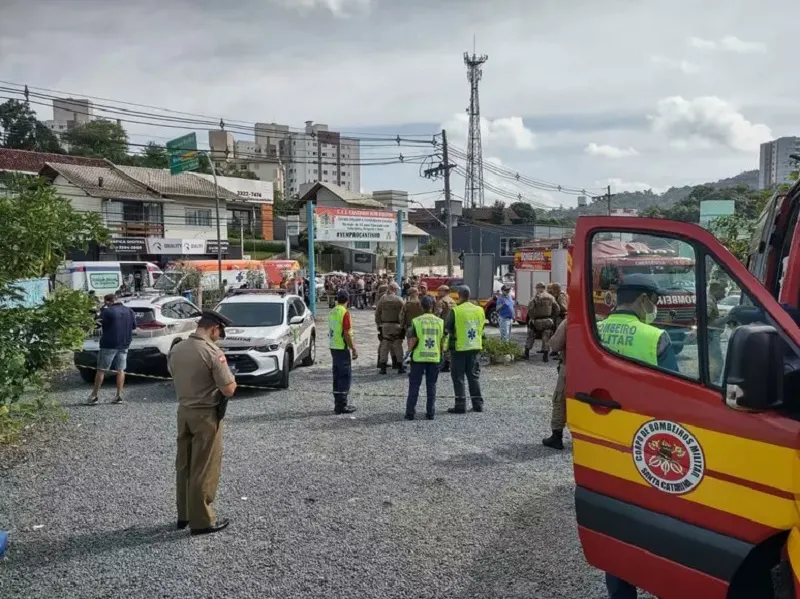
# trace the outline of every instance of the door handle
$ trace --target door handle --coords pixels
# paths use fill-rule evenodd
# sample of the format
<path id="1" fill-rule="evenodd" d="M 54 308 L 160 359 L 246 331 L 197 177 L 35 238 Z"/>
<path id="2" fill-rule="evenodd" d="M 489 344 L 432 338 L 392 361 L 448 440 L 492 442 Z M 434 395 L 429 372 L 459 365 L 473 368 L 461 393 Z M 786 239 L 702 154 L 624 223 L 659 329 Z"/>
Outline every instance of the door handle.
<path id="1" fill-rule="evenodd" d="M 574 395 L 577 400 L 590 405 L 611 409 L 621 409 L 621 404 L 614 400 L 612 400 L 597 398 L 585 393 L 578 392 Z"/>

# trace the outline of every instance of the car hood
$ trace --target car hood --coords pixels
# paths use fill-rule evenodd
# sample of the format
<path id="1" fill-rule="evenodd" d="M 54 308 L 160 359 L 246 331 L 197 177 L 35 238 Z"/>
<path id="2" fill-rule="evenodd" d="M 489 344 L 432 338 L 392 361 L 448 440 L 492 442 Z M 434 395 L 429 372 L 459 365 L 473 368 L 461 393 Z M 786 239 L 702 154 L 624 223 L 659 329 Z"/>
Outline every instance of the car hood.
<path id="1" fill-rule="evenodd" d="M 267 327 L 241 327 L 233 326 L 226 328 L 226 338 L 218 342 L 219 347 L 240 347 L 256 345 L 269 340 L 278 340 L 286 332 L 287 328 L 285 325 L 279 325 Z"/>

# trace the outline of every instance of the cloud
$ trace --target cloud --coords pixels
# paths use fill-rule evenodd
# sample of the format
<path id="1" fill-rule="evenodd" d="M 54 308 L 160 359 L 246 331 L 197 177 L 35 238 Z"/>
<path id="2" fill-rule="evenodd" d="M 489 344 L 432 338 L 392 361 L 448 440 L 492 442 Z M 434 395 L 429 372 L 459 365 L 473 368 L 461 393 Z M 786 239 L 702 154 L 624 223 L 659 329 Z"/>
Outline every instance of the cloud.
<path id="1" fill-rule="evenodd" d="M 619 159 L 637 155 L 639 153 L 632 147 L 624 148 L 620 148 L 610 145 L 602 145 L 592 142 L 587 145 L 583 151 L 587 154 L 612 159 Z"/>
<path id="2" fill-rule="evenodd" d="M 686 60 L 676 60 L 666 57 L 658 55 L 651 56 L 651 62 L 669 69 L 678 70 L 686 74 L 693 74 L 698 72 L 701 70 L 699 66 Z"/>
<path id="3" fill-rule="evenodd" d="M 536 140 L 534 132 L 526 127 L 521 117 L 513 116 L 491 120 L 481 116 L 481 137 L 483 146 L 511 148 L 522 150 L 530 150 L 536 148 Z M 469 117 L 466 113 L 457 113 L 448 121 L 441 126 L 452 134 L 453 138 L 465 143 L 468 137 Z"/>
<path id="4" fill-rule="evenodd" d="M 760 144 L 772 138 L 772 131 L 767 125 L 752 123 L 732 104 L 715 96 L 700 97 L 688 100 L 680 96 L 675 96 L 662 99 L 657 103 L 656 114 L 649 116 L 653 131 L 664 134 L 678 147 L 708 147 L 714 144 L 723 145 L 738 151 L 756 151 Z"/>
<path id="5" fill-rule="evenodd" d="M 689 45 L 697 49 L 710 50 L 718 50 L 742 54 L 763 54 L 767 52 L 767 45 L 761 42 L 752 42 L 744 41 L 734 36 L 726 36 L 718 41 L 707 40 L 693 36 L 689 40 Z"/>
<path id="6" fill-rule="evenodd" d="M 319 9 L 326 9 L 330 11 L 333 16 L 340 18 L 347 18 L 356 14 L 363 14 L 369 12 L 373 0 L 276 0 L 282 5 L 287 8 L 291 8 L 303 12 L 307 12 Z"/>
<path id="7" fill-rule="evenodd" d="M 522 201 L 542 208 L 547 207 L 555 207 L 559 205 L 553 195 L 545 191 L 532 189 L 531 187 L 520 184 L 513 180 L 492 171 L 489 167 L 494 166 L 504 168 L 508 168 L 499 157 L 487 156 L 484 160 L 485 205 L 490 205 L 499 200 L 508 205 L 517 201 Z"/>
<path id="8" fill-rule="evenodd" d="M 594 185 L 599 186 L 611 185 L 612 193 L 631 192 L 638 192 L 650 190 L 654 193 L 658 194 L 666 190 L 665 188 L 658 188 L 648 183 L 640 182 L 635 182 L 625 181 L 620 178 L 609 178 L 605 180 L 596 181 Z"/>

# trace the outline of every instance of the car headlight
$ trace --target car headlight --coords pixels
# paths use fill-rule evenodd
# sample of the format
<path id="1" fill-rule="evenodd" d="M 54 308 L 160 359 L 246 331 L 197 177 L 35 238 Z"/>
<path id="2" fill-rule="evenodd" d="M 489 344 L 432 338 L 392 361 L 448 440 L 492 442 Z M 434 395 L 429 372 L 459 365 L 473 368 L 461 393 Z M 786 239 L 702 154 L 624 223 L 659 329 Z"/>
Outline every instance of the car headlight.
<path id="1" fill-rule="evenodd" d="M 280 348 L 280 344 L 272 342 L 270 343 L 266 343 L 262 345 L 256 346 L 254 348 L 255 351 L 266 353 L 267 352 L 271 352 L 276 351 Z"/>

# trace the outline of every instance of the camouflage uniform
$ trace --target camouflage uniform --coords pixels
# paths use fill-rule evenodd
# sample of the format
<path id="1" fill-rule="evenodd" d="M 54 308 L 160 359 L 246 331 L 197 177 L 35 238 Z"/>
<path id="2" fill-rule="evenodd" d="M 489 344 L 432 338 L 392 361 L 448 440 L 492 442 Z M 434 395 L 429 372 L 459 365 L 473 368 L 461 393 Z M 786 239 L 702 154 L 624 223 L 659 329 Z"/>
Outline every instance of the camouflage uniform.
<path id="1" fill-rule="evenodd" d="M 376 306 L 375 321 L 380 333 L 380 344 L 378 354 L 378 363 L 383 372 L 385 370 L 390 352 L 392 356 L 393 361 L 402 364 L 403 354 L 403 343 L 404 331 L 401 324 L 401 315 L 404 305 L 403 300 L 395 294 L 386 293 L 378 302 Z"/>
<path id="2" fill-rule="evenodd" d="M 447 293 L 447 295 L 437 299 L 434 309 L 434 314 L 445 322 L 447 322 L 447 319 L 450 312 L 455 305 L 454 301 L 449 294 L 449 288 L 446 286 L 441 286 L 438 291 Z M 442 350 L 442 359 L 443 357 L 442 371 L 445 372 L 449 371 L 450 359 L 449 342 L 447 343 L 443 343 Z"/>
<path id="3" fill-rule="evenodd" d="M 561 362 L 559 366 L 557 384 L 552 399 L 551 428 L 552 433 L 551 437 L 542 440 L 543 445 L 556 449 L 563 449 L 563 430 L 567 423 L 565 383 L 566 379 L 566 336 L 567 318 L 565 318 L 553 335 L 551 342 L 552 350 L 561 354 Z"/>
<path id="4" fill-rule="evenodd" d="M 545 291 L 538 292 L 528 304 L 528 323 L 527 337 L 525 347 L 525 355 L 528 356 L 537 338 L 541 338 L 542 342 L 541 351 L 544 355 L 545 361 L 547 361 L 549 352 L 549 341 L 551 336 L 555 329 L 555 319 L 559 314 L 559 308 L 558 304 L 553 296 Z"/>

